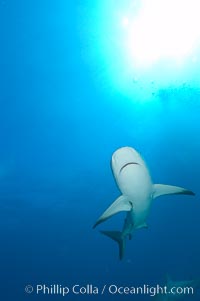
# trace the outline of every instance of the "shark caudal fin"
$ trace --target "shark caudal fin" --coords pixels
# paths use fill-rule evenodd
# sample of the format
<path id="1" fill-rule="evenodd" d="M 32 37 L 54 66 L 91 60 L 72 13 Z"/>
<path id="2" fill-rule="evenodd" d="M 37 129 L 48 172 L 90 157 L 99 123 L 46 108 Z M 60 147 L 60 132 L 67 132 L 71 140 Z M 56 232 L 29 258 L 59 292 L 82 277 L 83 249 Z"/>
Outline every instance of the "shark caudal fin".
<path id="1" fill-rule="evenodd" d="M 124 255 L 125 247 L 125 242 L 126 244 L 125 238 L 126 237 L 122 236 L 122 232 L 118 231 L 99 231 L 106 236 L 107 236 L 118 243 L 119 249 L 119 259 L 122 260 Z"/>
<path id="2" fill-rule="evenodd" d="M 184 188 L 175 186 L 159 184 L 154 184 L 154 191 L 153 198 L 156 198 L 163 195 L 176 194 L 195 195 L 195 193 L 191 191 Z"/>

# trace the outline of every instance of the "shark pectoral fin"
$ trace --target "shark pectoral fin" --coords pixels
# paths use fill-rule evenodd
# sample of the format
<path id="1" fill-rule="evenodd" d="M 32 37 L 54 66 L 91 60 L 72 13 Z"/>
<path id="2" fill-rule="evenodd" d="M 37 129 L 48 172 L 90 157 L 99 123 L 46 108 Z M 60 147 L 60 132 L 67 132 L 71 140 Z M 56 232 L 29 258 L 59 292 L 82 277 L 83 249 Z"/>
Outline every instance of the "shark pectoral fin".
<path id="1" fill-rule="evenodd" d="M 154 184 L 154 190 L 153 197 L 154 199 L 158 197 L 163 195 L 176 194 L 194 195 L 196 194 L 193 192 L 184 188 L 175 186 L 159 184 Z"/>
<path id="2" fill-rule="evenodd" d="M 94 225 L 93 228 L 94 228 L 99 224 L 103 222 L 115 214 L 122 211 L 130 211 L 132 208 L 132 203 L 131 203 L 129 198 L 125 196 L 121 195 L 123 196 L 118 197 L 111 205 L 101 216 Z"/>
<path id="3" fill-rule="evenodd" d="M 119 258 L 121 261 L 124 255 L 125 247 L 125 237 L 123 237 L 121 232 L 119 231 L 99 231 L 103 234 L 107 236 L 118 243 L 119 249 Z"/>

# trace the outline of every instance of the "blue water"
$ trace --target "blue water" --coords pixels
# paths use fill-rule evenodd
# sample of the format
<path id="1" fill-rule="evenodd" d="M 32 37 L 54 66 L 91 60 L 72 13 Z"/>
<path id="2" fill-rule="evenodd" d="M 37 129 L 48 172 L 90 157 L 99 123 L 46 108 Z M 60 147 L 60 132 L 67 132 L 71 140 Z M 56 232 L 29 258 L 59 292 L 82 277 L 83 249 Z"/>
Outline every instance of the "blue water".
<path id="1" fill-rule="evenodd" d="M 95 28 L 98 6 L 91 1 L 49 1 L 29 0 L 11 1 L 6 0 L 0 2 L 0 35 L 1 39 L 0 58 L 1 67 L 0 78 L 0 234 L 1 241 L 0 254 L 0 301 L 21 300 L 107 300 L 108 295 L 72 295 L 68 296 L 25 294 L 25 285 L 56 284 L 67 286 L 92 284 L 98 287 L 108 284 L 127 286 L 164 284 L 167 273 L 174 280 L 200 279 L 200 265 L 199 220 L 200 208 L 199 195 L 200 161 L 199 157 L 200 149 L 200 85 L 184 82 L 161 87 L 150 82 L 148 88 L 143 84 L 130 82 L 130 87 L 126 91 L 118 89 L 109 78 L 109 60 L 104 59 L 98 40 L 98 32 Z M 110 165 L 111 154 L 120 146 L 132 146 L 140 152 L 147 163 L 154 182 L 183 186 L 195 192 L 197 196 L 168 196 L 155 200 L 148 221 L 149 229 L 136 231 L 132 241 L 128 241 L 124 260 L 120 262 L 118 258 L 118 250 L 115 243 L 99 233 L 99 229 L 121 229 L 125 215 L 120 214 L 93 231 L 92 226 L 103 211 L 118 197 L 120 193 L 114 181 Z M 109 296 L 109 300 L 151 300 L 149 296 L 118 295 Z M 94 21 L 94 28 L 86 27 Z M 199 294 L 191 300 L 200 300 Z M 198 77 L 198 66 L 195 72 Z"/>

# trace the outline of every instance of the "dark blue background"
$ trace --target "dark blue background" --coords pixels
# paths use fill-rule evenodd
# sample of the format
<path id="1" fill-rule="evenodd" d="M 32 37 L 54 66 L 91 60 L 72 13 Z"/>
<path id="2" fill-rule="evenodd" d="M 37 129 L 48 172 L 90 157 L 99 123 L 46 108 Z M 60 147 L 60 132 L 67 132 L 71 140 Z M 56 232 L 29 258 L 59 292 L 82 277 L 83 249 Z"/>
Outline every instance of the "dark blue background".
<path id="1" fill-rule="evenodd" d="M 200 92 L 196 86 L 184 84 L 177 87 L 155 88 L 154 99 L 148 103 L 130 101 L 130 97 L 119 93 L 107 83 L 106 64 L 98 52 L 98 36 L 95 36 L 95 6 L 89 1 L 24 1 L 1 1 L 0 8 L 0 195 L 0 270 L 1 300 L 51 300 L 64 299 L 59 296 L 29 296 L 24 293 L 25 284 L 57 284 L 70 285 L 75 283 L 99 285 L 113 283 L 120 285 L 162 284 L 167 273 L 175 280 L 195 279 L 200 277 L 199 215 L 200 211 L 199 192 L 200 164 L 199 156 L 200 150 L 199 132 L 200 128 Z M 110 159 L 113 152 L 119 147 L 128 145 L 136 148 L 144 157 L 149 167 L 154 182 L 183 186 L 196 192 L 196 197 L 178 196 L 165 197 L 155 200 L 148 222 L 149 229 L 136 232 L 132 241 L 128 242 L 124 261 L 119 262 L 117 247 L 114 242 L 99 234 L 98 229 L 92 230 L 92 225 L 105 209 L 119 194 L 110 169 Z M 98 228 L 104 229 L 120 229 L 125 215 L 121 214 Z M 105 300 L 106 296 L 70 296 L 70 300 Z M 135 299 L 148 301 L 150 297 L 114 296 L 109 300 Z M 94 28 L 87 28 L 88 18 L 93 18 Z M 89 50 L 94 40 L 94 56 Z"/>

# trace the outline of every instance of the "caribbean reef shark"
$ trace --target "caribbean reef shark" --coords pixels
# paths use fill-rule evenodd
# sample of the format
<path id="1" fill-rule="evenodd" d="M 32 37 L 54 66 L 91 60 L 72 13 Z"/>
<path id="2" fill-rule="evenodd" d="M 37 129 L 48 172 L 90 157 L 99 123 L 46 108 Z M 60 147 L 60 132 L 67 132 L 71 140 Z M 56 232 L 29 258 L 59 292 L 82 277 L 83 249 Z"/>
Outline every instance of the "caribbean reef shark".
<path id="1" fill-rule="evenodd" d="M 119 254 L 120 260 L 124 257 L 125 245 L 127 237 L 131 239 L 134 230 L 148 227 L 146 222 L 153 200 L 161 195 L 178 194 L 195 195 L 192 191 L 180 187 L 160 184 L 153 184 L 147 167 L 144 161 L 138 152 L 134 149 L 130 147 L 123 147 L 116 150 L 112 155 L 111 166 L 115 180 L 122 194 L 111 205 L 100 217 L 93 226 L 93 228 L 100 224 L 119 212 L 123 211 L 127 212 L 122 231 L 101 231 L 101 233 L 109 237 L 118 243 L 119 247 Z"/>

